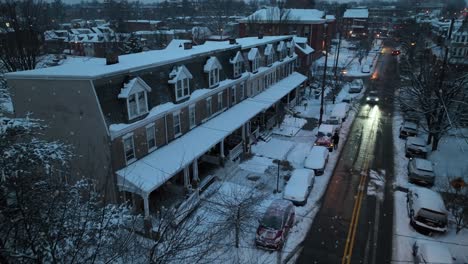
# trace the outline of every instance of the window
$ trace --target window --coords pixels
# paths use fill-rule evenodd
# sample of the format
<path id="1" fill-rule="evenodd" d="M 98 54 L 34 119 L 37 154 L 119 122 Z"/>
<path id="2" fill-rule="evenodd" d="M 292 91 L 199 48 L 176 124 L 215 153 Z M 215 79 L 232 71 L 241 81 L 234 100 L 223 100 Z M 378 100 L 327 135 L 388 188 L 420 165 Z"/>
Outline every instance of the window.
<path id="1" fill-rule="evenodd" d="M 148 110 L 147 104 L 146 93 L 144 92 L 139 92 L 138 95 L 138 112 L 141 113 L 146 113 Z"/>
<path id="2" fill-rule="evenodd" d="M 259 65 L 260 57 L 259 53 L 258 48 L 251 48 L 248 54 L 248 58 L 251 63 L 252 67 L 251 68 L 252 72 L 257 72 Z"/>
<path id="3" fill-rule="evenodd" d="M 178 113 L 173 113 L 173 117 L 174 133 L 174 137 L 177 137 L 181 135 L 181 129 L 180 116 L 180 112 L 176 112 Z"/>
<path id="4" fill-rule="evenodd" d="M 136 96 L 137 95 L 133 94 L 129 96 L 127 103 L 128 103 L 128 107 L 129 117 L 131 119 L 137 116 L 138 109 L 136 100 Z"/>
<path id="5" fill-rule="evenodd" d="M 186 67 L 182 65 L 174 68 L 169 75 L 170 79 L 167 83 L 174 84 L 176 101 L 178 101 L 186 98 L 190 96 L 190 83 L 189 79 L 193 78 L 193 77 Z"/>
<path id="6" fill-rule="evenodd" d="M 212 97 L 206 99 L 206 116 L 207 118 L 211 116 L 212 114 L 212 102 L 211 98 Z"/>
<path id="7" fill-rule="evenodd" d="M 148 112 L 148 107 L 147 92 L 151 92 L 151 88 L 139 77 L 136 77 L 124 83 L 118 96 L 119 99 L 125 99 L 127 104 L 128 119 L 131 120 Z"/>
<path id="8" fill-rule="evenodd" d="M 155 149 L 156 147 L 155 129 L 155 128 L 154 124 L 152 124 L 146 127 L 146 135 L 148 151 L 149 152 Z"/>
<path id="9" fill-rule="evenodd" d="M 129 164 L 136 160 L 135 156 L 134 143 L 133 138 L 133 134 L 130 134 L 123 137 L 124 152 L 126 164 Z"/>
<path id="10" fill-rule="evenodd" d="M 244 92 L 245 86 L 244 88 L 245 84 L 244 86 L 245 83 L 243 81 L 240 85 L 240 100 L 243 100 L 245 95 L 245 90 Z"/>
<path id="11" fill-rule="evenodd" d="M 237 77 L 241 75 L 242 74 L 242 70 L 243 62 L 236 62 L 234 65 L 234 77 Z"/>
<path id="12" fill-rule="evenodd" d="M 237 104 L 236 103 L 236 86 L 232 86 L 231 89 L 231 105 Z"/>
<path id="13" fill-rule="evenodd" d="M 221 111 L 223 108 L 223 93 L 221 92 L 219 93 L 218 94 L 217 102 L 218 104 L 218 111 Z"/>
<path id="14" fill-rule="evenodd" d="M 190 90 L 189 83 L 189 79 L 187 78 L 183 78 L 185 79 L 178 80 L 176 83 L 176 99 L 179 100 L 180 100 L 189 96 L 190 95 L 189 90 Z"/>
<path id="15" fill-rule="evenodd" d="M 195 104 L 193 104 L 189 106 L 189 118 L 190 128 L 191 128 L 195 127 L 196 123 L 195 106 Z"/>
<path id="16" fill-rule="evenodd" d="M 252 72 L 256 72 L 258 70 L 259 64 L 259 59 L 257 56 L 252 62 Z"/>
<path id="17" fill-rule="evenodd" d="M 213 87 L 219 84 L 219 71 L 222 67 L 216 57 L 213 56 L 209 58 L 204 66 L 204 70 L 207 74 L 208 72 L 209 83 L 209 87 Z"/>
<path id="18" fill-rule="evenodd" d="M 209 86 L 212 87 L 218 84 L 219 82 L 219 69 L 214 69 L 209 71 Z"/>
<path id="19" fill-rule="evenodd" d="M 234 78 L 238 77 L 242 74 L 243 70 L 243 63 L 244 61 L 240 51 L 238 51 L 233 59 L 230 59 L 230 63 L 233 64 L 233 68 Z"/>

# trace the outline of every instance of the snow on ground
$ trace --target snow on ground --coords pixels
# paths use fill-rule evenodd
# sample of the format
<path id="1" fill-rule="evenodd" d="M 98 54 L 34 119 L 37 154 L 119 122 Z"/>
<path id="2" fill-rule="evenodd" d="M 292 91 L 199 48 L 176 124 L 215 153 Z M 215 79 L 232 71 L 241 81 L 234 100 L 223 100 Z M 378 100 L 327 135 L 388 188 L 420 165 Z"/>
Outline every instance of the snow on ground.
<path id="1" fill-rule="evenodd" d="M 252 146 L 252 151 L 255 155 L 260 156 L 267 157 L 273 159 L 285 160 L 287 154 L 294 146 L 294 142 L 290 141 L 282 140 L 277 138 L 273 138 L 268 142 L 260 141 L 256 144 Z"/>
<path id="2" fill-rule="evenodd" d="M 410 220 L 407 213 L 406 204 L 406 193 L 396 190 L 394 204 L 393 257 L 394 263 L 413 262 L 412 250 L 412 246 L 416 240 L 421 241 L 432 241 L 436 244 L 442 244 L 448 247 L 453 256 L 457 259 L 454 263 L 465 263 L 461 260 L 465 257 L 468 262 L 468 229 L 461 230 L 458 235 L 455 232 L 455 226 L 453 222 L 449 220 L 449 225 L 447 233 L 443 234 L 435 234 L 431 237 L 419 233 L 409 225 Z M 429 154 L 428 157 L 435 165 L 436 180 L 434 189 L 444 186 L 447 182 L 448 177 L 460 176 L 463 171 L 465 176 L 468 169 L 468 144 L 466 140 L 452 135 L 449 135 L 441 139 L 438 150 Z M 408 182 L 408 177 L 407 168 L 408 160 L 405 156 L 405 140 L 399 138 L 399 129 L 403 119 L 398 113 L 395 113 L 393 120 L 393 132 L 395 156 L 395 184 L 400 187 L 407 188 L 414 185 Z M 425 138 L 424 134 L 420 137 Z"/>
<path id="3" fill-rule="evenodd" d="M 282 123 L 279 128 L 275 126 L 272 132 L 274 134 L 292 137 L 292 136 L 296 135 L 299 131 L 307 122 L 305 119 L 301 118 L 297 118 L 290 115 L 286 115 Z"/>
<path id="4" fill-rule="evenodd" d="M 240 164 L 240 168 L 244 170 L 256 173 L 263 174 L 267 168 L 273 164 L 272 162 L 273 160 L 269 158 L 265 157 L 257 156 L 253 156 L 252 158 Z"/>
<path id="5" fill-rule="evenodd" d="M 385 182 L 385 171 L 380 171 L 380 173 L 376 171 L 372 170 L 370 170 L 369 176 L 370 178 L 367 190 L 367 195 L 371 195 L 376 196 L 380 199 L 382 200 L 383 198 L 383 189 Z"/>

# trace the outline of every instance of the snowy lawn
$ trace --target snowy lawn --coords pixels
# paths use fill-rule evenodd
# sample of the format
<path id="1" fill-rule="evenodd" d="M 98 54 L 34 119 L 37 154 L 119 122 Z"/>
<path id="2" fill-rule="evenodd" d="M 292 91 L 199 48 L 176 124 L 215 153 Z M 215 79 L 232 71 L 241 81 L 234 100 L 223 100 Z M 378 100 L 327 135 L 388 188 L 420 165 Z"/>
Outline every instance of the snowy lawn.
<path id="1" fill-rule="evenodd" d="M 299 131 L 307 122 L 305 119 L 301 118 L 297 118 L 290 115 L 286 115 L 280 127 L 275 126 L 273 129 L 273 134 L 287 136 L 291 137 L 297 134 Z"/>
<path id="2" fill-rule="evenodd" d="M 252 146 L 252 151 L 255 155 L 260 156 L 267 157 L 272 159 L 276 159 L 283 160 L 286 158 L 288 152 L 293 148 L 295 143 L 291 141 L 278 139 L 273 137 L 269 142 L 260 141 L 256 144 Z"/>

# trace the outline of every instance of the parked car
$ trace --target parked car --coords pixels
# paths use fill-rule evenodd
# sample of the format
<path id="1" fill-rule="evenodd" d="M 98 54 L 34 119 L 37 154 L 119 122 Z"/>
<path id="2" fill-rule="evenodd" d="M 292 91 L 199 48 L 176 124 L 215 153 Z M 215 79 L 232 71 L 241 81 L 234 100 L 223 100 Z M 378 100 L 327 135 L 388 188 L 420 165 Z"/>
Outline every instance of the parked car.
<path id="1" fill-rule="evenodd" d="M 349 85 L 348 93 L 360 93 L 362 91 L 363 87 L 363 81 L 360 79 L 354 79 Z"/>
<path id="2" fill-rule="evenodd" d="M 417 137 L 408 137 L 405 146 L 405 156 L 408 158 L 414 158 L 416 157 L 426 159 L 428 150 L 427 145 L 424 139 Z"/>
<path id="3" fill-rule="evenodd" d="M 375 104 L 379 102 L 379 98 L 377 94 L 377 91 L 370 91 L 367 97 L 366 98 L 366 102 L 369 104 Z"/>
<path id="4" fill-rule="evenodd" d="M 413 227 L 431 231 L 442 232 L 447 232 L 448 213 L 443 200 L 439 193 L 427 188 L 417 187 L 413 187 L 408 190 L 407 197 L 407 211 L 410 219 L 410 223 Z"/>
<path id="5" fill-rule="evenodd" d="M 283 198 L 291 201 L 295 205 L 304 205 L 307 203 L 307 199 L 313 187 L 315 180 L 315 175 L 313 170 L 305 169 L 298 169 L 294 170 L 285 187 L 283 194 Z"/>
<path id="6" fill-rule="evenodd" d="M 437 244 L 429 242 L 424 242 L 416 241 L 413 245 L 412 252 L 414 259 L 414 264 L 435 263 L 439 263 L 450 264 L 454 263 L 454 259 L 451 253 L 447 247 L 441 243 L 437 243 Z"/>
<path id="7" fill-rule="evenodd" d="M 346 119 L 348 115 L 349 108 L 349 104 L 347 103 L 337 103 L 333 108 L 330 117 L 337 119 L 341 119 L 341 120 L 343 123 Z"/>
<path id="8" fill-rule="evenodd" d="M 428 160 L 419 158 L 414 158 L 408 162 L 408 179 L 410 183 L 415 183 L 432 186 L 434 184 L 435 176 L 432 162 Z"/>
<path id="9" fill-rule="evenodd" d="M 343 97 L 342 102 L 347 103 L 352 103 L 354 100 L 354 98 L 348 95 L 348 96 Z"/>
<path id="10" fill-rule="evenodd" d="M 327 124 L 323 124 L 319 126 L 316 141 L 314 142 L 314 146 L 323 146 L 327 148 L 328 148 L 329 152 L 332 152 L 333 150 L 334 145 L 332 140 L 332 136 L 335 131 L 335 126 L 333 125 Z"/>
<path id="11" fill-rule="evenodd" d="M 324 121 L 324 125 L 325 124 L 333 125 L 334 127 L 334 131 L 340 131 L 342 126 L 342 119 L 340 117 L 334 116 L 330 116 Z"/>
<path id="12" fill-rule="evenodd" d="M 283 246 L 291 227 L 293 226 L 295 217 L 295 212 L 293 204 L 289 201 L 282 199 L 278 199 L 273 201 L 267 209 L 259 223 L 256 233 L 255 243 L 257 247 L 268 250 L 280 250 Z"/>
<path id="13" fill-rule="evenodd" d="M 418 132 L 418 126 L 417 124 L 413 122 L 406 121 L 401 125 L 400 130 L 399 137 L 403 139 L 405 139 L 408 137 L 413 137 L 417 136 Z"/>
<path id="14" fill-rule="evenodd" d="M 316 146 L 312 147 L 311 151 L 305 160 L 304 165 L 305 168 L 312 169 L 314 172 L 316 176 L 322 175 L 326 166 L 328 162 L 329 154 L 329 152 L 326 147 L 320 146 Z"/>

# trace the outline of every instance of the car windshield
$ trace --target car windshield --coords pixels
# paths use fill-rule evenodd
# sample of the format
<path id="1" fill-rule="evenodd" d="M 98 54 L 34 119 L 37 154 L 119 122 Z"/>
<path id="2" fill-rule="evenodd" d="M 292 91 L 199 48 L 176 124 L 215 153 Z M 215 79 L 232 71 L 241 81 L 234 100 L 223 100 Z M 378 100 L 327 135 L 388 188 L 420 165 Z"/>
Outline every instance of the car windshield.
<path id="1" fill-rule="evenodd" d="M 282 221 L 280 216 L 267 214 L 263 217 L 262 222 L 261 224 L 266 228 L 274 229 L 276 230 L 281 229 L 282 225 Z"/>
<path id="2" fill-rule="evenodd" d="M 376 91 L 372 91 L 368 94 L 371 96 L 377 96 L 377 92 Z"/>

